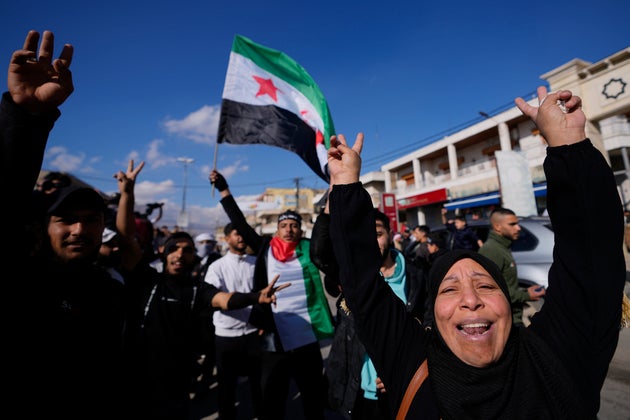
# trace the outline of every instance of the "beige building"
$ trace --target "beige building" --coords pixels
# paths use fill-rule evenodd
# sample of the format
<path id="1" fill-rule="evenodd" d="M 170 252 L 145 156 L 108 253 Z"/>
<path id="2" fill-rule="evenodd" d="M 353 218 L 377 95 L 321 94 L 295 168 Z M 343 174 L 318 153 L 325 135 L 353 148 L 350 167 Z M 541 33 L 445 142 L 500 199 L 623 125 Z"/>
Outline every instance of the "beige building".
<path id="1" fill-rule="evenodd" d="M 299 188 L 267 188 L 258 201 L 251 204 L 249 211 L 244 212 L 250 225 L 254 227 L 259 234 L 264 235 L 272 235 L 276 232 L 278 216 L 285 211 L 290 209 L 296 211 L 301 215 L 303 220 L 302 227 L 305 235 L 309 238 L 312 231 L 312 227 L 318 213 L 317 204 L 327 190 L 320 189 Z"/>
<path id="2" fill-rule="evenodd" d="M 380 201 L 379 194 L 394 193 L 398 209 L 398 222 L 409 225 L 424 224 L 431 226 L 441 224 L 441 208 L 445 207 L 455 213 L 471 214 L 474 210 L 485 214 L 496 205 L 506 205 L 506 191 L 501 189 L 501 180 L 514 168 L 506 168 L 506 156 L 516 157 L 518 162 L 523 162 L 525 182 L 528 188 L 524 196 L 532 200 L 530 213 L 542 214 L 546 207 L 546 182 L 542 166 L 546 153 L 546 143 L 533 123 L 515 107 L 494 115 L 482 114 L 485 119 L 382 166 L 381 171 L 365 174 L 361 180 L 372 196 L 376 206 Z M 584 111 L 588 119 L 587 134 L 608 160 L 616 175 L 623 204 L 630 204 L 630 163 L 628 156 L 630 141 L 630 46 L 596 63 L 575 59 L 542 75 L 551 91 L 567 89 L 582 97 Z M 537 97 L 528 101 L 537 106 Z"/>

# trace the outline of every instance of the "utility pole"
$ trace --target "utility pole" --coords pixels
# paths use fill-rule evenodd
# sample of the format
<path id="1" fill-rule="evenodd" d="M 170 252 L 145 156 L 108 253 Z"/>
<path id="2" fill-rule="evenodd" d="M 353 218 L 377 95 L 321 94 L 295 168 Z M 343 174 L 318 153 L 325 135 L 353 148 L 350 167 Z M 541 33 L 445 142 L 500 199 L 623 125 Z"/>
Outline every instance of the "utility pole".
<path id="1" fill-rule="evenodd" d="M 188 216 L 186 212 L 186 197 L 188 170 L 188 165 L 193 163 L 195 159 L 184 157 L 178 157 L 177 160 L 178 162 L 182 162 L 184 166 L 184 178 L 183 187 L 182 204 L 180 214 L 178 218 L 178 225 L 184 229 L 188 228 Z"/>
<path id="2" fill-rule="evenodd" d="M 299 202 L 300 192 L 300 185 L 299 187 L 300 179 L 302 178 L 297 177 L 295 178 L 296 188 L 296 212 L 300 213 L 299 212 L 300 208 Z"/>

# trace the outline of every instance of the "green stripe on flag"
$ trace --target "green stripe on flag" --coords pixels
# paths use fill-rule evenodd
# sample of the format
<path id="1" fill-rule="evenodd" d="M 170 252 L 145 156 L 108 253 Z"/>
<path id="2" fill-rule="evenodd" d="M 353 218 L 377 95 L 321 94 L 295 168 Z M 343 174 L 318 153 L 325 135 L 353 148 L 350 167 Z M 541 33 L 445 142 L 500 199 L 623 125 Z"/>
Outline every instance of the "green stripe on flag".
<path id="1" fill-rule="evenodd" d="M 307 302 L 307 306 L 313 330 L 318 340 L 332 337 L 334 333 L 334 327 L 332 320 L 329 304 L 323 288 L 319 270 L 310 260 L 310 242 L 307 240 L 300 240 L 296 248 L 296 254 L 302 267 L 304 279 Z"/>

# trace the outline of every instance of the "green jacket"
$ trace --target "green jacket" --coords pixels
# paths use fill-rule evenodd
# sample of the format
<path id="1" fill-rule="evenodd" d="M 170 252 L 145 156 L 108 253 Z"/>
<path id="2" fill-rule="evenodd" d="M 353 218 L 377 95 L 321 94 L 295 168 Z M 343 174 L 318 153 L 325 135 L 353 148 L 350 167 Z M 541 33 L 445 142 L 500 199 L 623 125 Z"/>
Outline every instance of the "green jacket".
<path id="1" fill-rule="evenodd" d="M 511 240 L 502 236 L 494 231 L 490 231 L 487 240 L 479 250 L 479 253 L 487 257 L 497 264 L 501 271 L 509 288 L 513 318 L 513 322 L 517 324 L 522 324 L 523 308 L 523 303 L 530 300 L 528 292 L 524 289 L 519 287 L 517 273 L 516 263 L 510 249 Z"/>

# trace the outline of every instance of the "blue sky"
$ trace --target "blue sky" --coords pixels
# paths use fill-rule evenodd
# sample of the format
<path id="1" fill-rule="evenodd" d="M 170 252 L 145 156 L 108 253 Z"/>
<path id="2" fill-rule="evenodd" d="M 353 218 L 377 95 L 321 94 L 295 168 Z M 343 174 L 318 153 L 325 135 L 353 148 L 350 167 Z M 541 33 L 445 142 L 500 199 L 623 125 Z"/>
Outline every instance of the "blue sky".
<path id="1" fill-rule="evenodd" d="M 527 1 L 456 1 L 444 2 L 402 1 L 211 1 L 97 2 L 75 1 L 47 2 L 36 0 L 26 6 L 6 1 L 0 7 L 0 55 L 7 65 L 12 51 L 21 47 L 28 29 L 51 30 L 55 33 L 57 56 L 64 42 L 75 45 L 72 67 L 76 91 L 61 108 L 62 114 L 50 136 L 43 169 L 68 171 L 107 193 L 118 190 L 112 174 L 126 167 L 129 158 L 147 162 L 137 185 L 137 203 L 165 202 L 165 216 L 159 224 L 174 225 L 182 203 L 184 170 L 178 156 L 196 159 L 188 168 L 186 204 L 193 230 L 225 223 L 217 192 L 212 196 L 207 178 L 214 159 L 216 131 L 226 70 L 233 38 L 236 33 L 291 56 L 311 74 L 328 101 L 336 131 L 353 139 L 357 131 L 365 132 L 364 171 L 371 171 L 445 133 L 480 120 L 479 111 L 491 112 L 511 105 L 514 97 L 532 94 L 542 82 L 539 76 L 573 59 L 596 62 L 630 45 L 630 1 L 624 0 Z M 302 188 L 327 188 L 294 153 L 265 145 L 221 145 L 218 150 L 217 167 L 226 177 L 234 194 L 244 199 L 261 194 L 266 187 L 293 188 L 298 177 Z"/>

